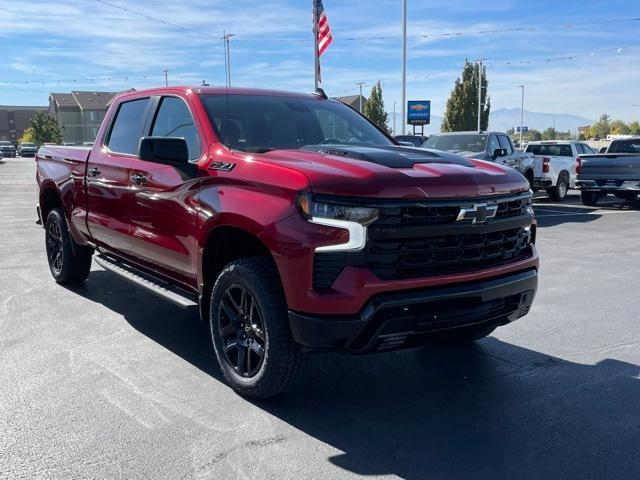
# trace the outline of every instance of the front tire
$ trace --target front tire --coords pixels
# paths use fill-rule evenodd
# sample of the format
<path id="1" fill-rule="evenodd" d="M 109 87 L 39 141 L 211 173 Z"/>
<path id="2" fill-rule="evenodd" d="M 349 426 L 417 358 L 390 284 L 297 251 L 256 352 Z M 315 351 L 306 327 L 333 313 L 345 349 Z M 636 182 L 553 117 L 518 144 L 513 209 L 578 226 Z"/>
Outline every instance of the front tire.
<path id="1" fill-rule="evenodd" d="M 597 206 L 598 201 L 601 197 L 601 193 L 597 191 L 581 191 L 581 200 L 583 205 L 593 207 Z"/>
<path id="2" fill-rule="evenodd" d="M 57 283 L 71 285 L 83 282 L 88 276 L 90 272 L 93 251 L 91 247 L 78 245 L 70 235 L 64 213 L 61 208 L 55 208 L 48 214 L 45 227 L 46 251 L 50 270 Z"/>
<path id="3" fill-rule="evenodd" d="M 243 395 L 256 398 L 265 398 L 285 393 L 295 386 L 303 365 L 304 355 L 292 338 L 289 327 L 287 305 L 275 265 L 269 258 L 246 258 L 233 261 L 224 268 L 213 287 L 209 313 L 211 334 L 216 356 L 225 379 L 235 391 Z"/>

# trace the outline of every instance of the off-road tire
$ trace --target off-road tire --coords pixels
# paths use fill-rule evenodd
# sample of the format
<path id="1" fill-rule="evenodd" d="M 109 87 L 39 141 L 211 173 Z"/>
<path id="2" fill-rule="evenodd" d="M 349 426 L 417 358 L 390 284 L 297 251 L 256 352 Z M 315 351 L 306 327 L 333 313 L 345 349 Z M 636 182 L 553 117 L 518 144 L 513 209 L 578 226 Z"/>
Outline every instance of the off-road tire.
<path id="1" fill-rule="evenodd" d="M 581 191 L 581 200 L 583 205 L 593 207 L 597 206 L 598 201 L 602 196 L 601 192 L 595 191 Z"/>
<path id="2" fill-rule="evenodd" d="M 216 281 L 212 292 L 209 311 L 210 329 L 216 356 L 224 377 L 232 388 L 241 395 L 256 398 L 267 398 L 288 392 L 295 386 L 305 363 L 305 355 L 299 348 L 292 337 L 288 321 L 288 311 L 282 286 L 276 268 L 271 259 L 252 257 L 232 261 L 223 269 Z M 252 295 L 261 317 L 262 329 L 264 340 L 264 351 L 259 370 L 251 377 L 241 376 L 225 352 L 225 340 L 221 332 L 222 300 L 226 293 L 236 286 L 241 286 Z"/>
<path id="3" fill-rule="evenodd" d="M 71 285 L 81 283 L 86 280 L 90 272 L 93 252 L 91 247 L 78 245 L 71 237 L 63 210 L 55 207 L 47 216 L 45 227 L 45 246 L 50 270 L 56 282 L 60 284 Z"/>

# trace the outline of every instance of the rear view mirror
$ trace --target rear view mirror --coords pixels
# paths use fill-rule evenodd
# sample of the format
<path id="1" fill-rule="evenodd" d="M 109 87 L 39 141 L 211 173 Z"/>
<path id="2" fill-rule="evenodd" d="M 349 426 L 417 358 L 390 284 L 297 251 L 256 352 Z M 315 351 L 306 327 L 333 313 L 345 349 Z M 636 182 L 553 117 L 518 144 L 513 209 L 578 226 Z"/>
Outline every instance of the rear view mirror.
<path id="1" fill-rule="evenodd" d="M 176 165 L 180 166 L 188 163 L 189 159 L 188 147 L 185 139 L 172 137 L 143 137 L 140 142 L 139 153 L 139 158 L 143 160 L 172 165 Z"/>
<path id="2" fill-rule="evenodd" d="M 497 148 L 499 149 L 495 149 L 493 153 L 493 158 L 503 157 L 507 155 L 507 150 L 502 148 Z"/>

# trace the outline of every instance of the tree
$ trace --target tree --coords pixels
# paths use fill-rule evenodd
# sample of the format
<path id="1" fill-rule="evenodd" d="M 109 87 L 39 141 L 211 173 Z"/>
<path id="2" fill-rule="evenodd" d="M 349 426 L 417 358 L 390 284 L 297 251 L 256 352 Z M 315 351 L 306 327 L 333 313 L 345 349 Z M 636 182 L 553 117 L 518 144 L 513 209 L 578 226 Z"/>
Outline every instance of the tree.
<path id="1" fill-rule="evenodd" d="M 486 78 L 486 67 L 483 67 L 481 72 L 478 64 L 473 64 L 465 60 L 461 77 L 457 78 L 454 84 L 454 87 L 448 100 L 446 110 L 442 124 L 442 131 L 472 131 L 477 130 L 478 116 L 478 84 L 479 76 L 481 76 L 482 88 L 482 95 L 481 102 L 483 106 L 481 113 L 481 130 L 487 130 L 490 110 L 490 99 L 488 95 L 488 82 Z"/>
<path id="2" fill-rule="evenodd" d="M 380 128 L 390 133 L 390 129 L 388 123 L 388 115 L 385 111 L 382 96 L 381 84 L 379 80 L 373 87 L 370 95 L 364 106 L 364 115 L 367 117 Z"/>
<path id="3" fill-rule="evenodd" d="M 640 135 L 640 124 L 638 121 L 634 121 L 628 124 L 629 131 L 629 134 L 634 135 Z"/>
<path id="4" fill-rule="evenodd" d="M 550 127 L 543 131 L 541 136 L 542 140 L 555 140 L 557 135 L 556 131 L 554 128 Z"/>
<path id="5" fill-rule="evenodd" d="M 34 131 L 32 127 L 29 127 L 24 130 L 23 135 L 19 138 L 18 142 L 21 143 L 29 142 L 32 143 L 34 142 Z"/>
<path id="6" fill-rule="evenodd" d="M 590 127 L 589 132 L 589 136 L 598 138 L 602 139 L 606 137 L 610 132 L 611 126 L 611 121 L 609 116 L 605 112 L 596 123 Z"/>
<path id="7" fill-rule="evenodd" d="M 610 123 L 610 134 L 623 135 L 629 134 L 629 129 L 628 125 L 624 122 L 620 120 L 615 120 Z"/>
<path id="8" fill-rule="evenodd" d="M 38 145 L 41 145 L 46 142 L 61 143 L 62 139 L 63 127 L 61 127 L 53 117 L 43 112 L 37 112 L 31 120 L 32 141 Z"/>

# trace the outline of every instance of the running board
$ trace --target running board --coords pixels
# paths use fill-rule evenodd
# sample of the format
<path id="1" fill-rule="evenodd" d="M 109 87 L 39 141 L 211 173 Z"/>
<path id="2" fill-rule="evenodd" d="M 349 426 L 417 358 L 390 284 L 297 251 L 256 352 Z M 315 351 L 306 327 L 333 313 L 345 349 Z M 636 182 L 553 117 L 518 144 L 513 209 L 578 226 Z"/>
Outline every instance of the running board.
<path id="1" fill-rule="evenodd" d="M 97 263 L 104 268 L 120 276 L 181 307 L 186 308 L 198 307 L 198 303 L 194 300 L 195 296 L 191 297 L 188 293 L 180 290 L 161 280 L 155 278 L 123 263 L 115 261 L 102 255 L 96 255 L 94 258 Z"/>

